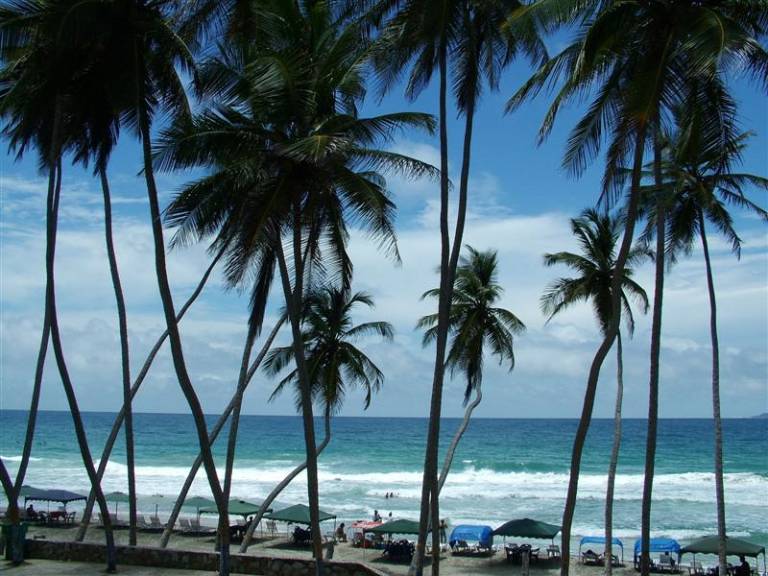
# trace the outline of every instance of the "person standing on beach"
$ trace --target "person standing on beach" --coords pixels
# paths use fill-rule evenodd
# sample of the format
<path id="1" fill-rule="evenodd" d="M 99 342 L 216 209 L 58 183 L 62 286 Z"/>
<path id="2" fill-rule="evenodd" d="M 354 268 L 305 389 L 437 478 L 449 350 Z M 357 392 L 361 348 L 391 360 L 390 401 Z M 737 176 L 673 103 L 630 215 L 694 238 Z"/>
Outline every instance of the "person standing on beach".
<path id="1" fill-rule="evenodd" d="M 445 543 L 447 542 L 447 538 L 446 534 L 447 526 L 445 519 L 441 519 L 439 527 L 440 535 L 440 541 L 441 543 Z"/>

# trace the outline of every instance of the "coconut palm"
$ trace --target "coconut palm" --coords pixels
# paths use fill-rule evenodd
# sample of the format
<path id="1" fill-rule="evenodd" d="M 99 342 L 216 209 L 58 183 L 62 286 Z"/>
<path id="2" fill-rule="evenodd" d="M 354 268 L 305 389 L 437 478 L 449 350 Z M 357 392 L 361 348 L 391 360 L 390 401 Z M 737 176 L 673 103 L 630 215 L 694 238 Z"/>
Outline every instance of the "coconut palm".
<path id="1" fill-rule="evenodd" d="M 474 114 L 484 89 L 496 90 L 502 71 L 521 52 L 534 62 L 540 62 L 547 53 L 535 26 L 517 26 L 514 35 L 505 26 L 507 18 L 523 4 L 515 0 L 474 2 L 435 2 L 428 0 L 390 1 L 375 2 L 368 16 L 375 22 L 384 21 L 375 63 L 386 89 L 407 70 L 406 97 L 415 98 L 427 87 L 436 71 L 439 77 L 438 99 L 439 103 L 441 171 L 440 198 L 441 271 L 434 370 L 421 500 L 419 539 L 409 574 L 422 574 L 429 519 L 434 526 L 439 525 L 438 472 L 438 448 L 443 385 L 453 287 L 463 238 L 467 206 Z M 448 121 L 448 85 L 450 77 L 457 110 L 465 119 L 456 219 L 453 238 L 449 238 Z M 433 529 L 432 574 L 439 574 L 439 533 Z"/>
<path id="2" fill-rule="evenodd" d="M 674 106 L 685 99 L 685 85 L 696 79 L 715 77 L 737 62 L 765 88 L 768 84 L 768 55 L 758 40 L 765 35 L 765 7 L 751 2 L 671 2 L 667 0 L 607 2 L 603 1 L 573 2 L 558 0 L 539 0 L 516 20 L 544 21 L 549 27 L 577 23 L 577 39 L 547 62 L 509 101 L 508 109 L 513 109 L 526 99 L 561 78 L 562 83 L 545 118 L 540 133 L 542 140 L 549 134 L 562 104 L 587 93 L 594 95 L 587 112 L 571 132 L 563 164 L 578 176 L 601 151 L 603 144 L 607 143 L 603 198 L 609 206 L 623 188 L 624 178 L 616 178 L 625 164 L 631 165 L 624 236 L 616 260 L 612 323 L 596 353 L 590 368 L 581 417 L 573 444 L 569 485 L 563 517 L 563 547 L 561 575 L 568 575 L 571 528 L 575 508 L 582 451 L 591 419 L 599 371 L 619 331 L 619 280 L 631 248 L 638 211 L 644 150 L 661 128 L 660 123 Z M 658 382 L 658 358 L 661 318 L 660 308 L 653 324 L 650 385 L 649 433 L 656 428 L 654 392 Z M 644 501 L 642 571 L 648 575 L 648 548 L 652 467 L 647 467 Z"/>
<path id="3" fill-rule="evenodd" d="M 742 241 L 734 227 L 733 220 L 728 210 L 729 205 L 750 211 L 764 221 L 768 220 L 768 212 L 750 200 L 746 192 L 749 187 L 768 189 L 768 178 L 734 171 L 734 166 L 740 163 L 743 151 L 751 134 L 734 132 L 727 139 L 722 137 L 723 131 L 718 124 L 718 117 L 713 116 L 713 102 L 718 97 L 710 91 L 700 93 L 698 98 L 691 98 L 687 105 L 675 111 L 675 130 L 667 137 L 661 167 L 663 183 L 670 200 L 667 219 L 667 251 L 670 262 L 674 262 L 680 253 L 691 254 L 697 235 L 700 239 L 705 263 L 708 293 L 710 302 L 710 331 L 712 350 L 712 386 L 714 433 L 714 460 L 718 533 L 720 541 L 719 561 L 722 570 L 726 563 L 725 554 L 726 522 L 723 483 L 722 429 L 720 415 L 719 366 L 719 343 L 717 331 L 717 310 L 713 274 L 705 223 L 709 222 L 730 242 L 732 251 L 739 257 Z M 659 222 L 655 211 L 649 211 L 649 232 Z"/>
<path id="4" fill-rule="evenodd" d="M 277 267 L 291 325 L 295 359 L 302 390 L 302 413 L 307 454 L 308 493 L 317 570 L 322 571 L 322 552 L 318 516 L 318 487 L 311 390 L 301 334 L 301 315 L 306 286 L 329 274 L 338 277 L 343 287 L 349 284 L 352 266 L 346 250 L 349 220 L 354 220 L 373 235 L 393 257 L 398 258 L 391 216 L 394 208 L 380 170 L 396 171 L 415 176 L 434 173 L 434 168 L 407 157 L 375 148 L 401 128 L 432 129 L 431 117 L 419 114 L 392 114 L 360 119 L 356 107 L 364 93 L 361 74 L 367 51 L 359 26 L 336 20 L 326 4 L 297 5 L 287 0 L 265 1 L 260 15 L 271 23 L 249 47 L 230 46 L 201 70 L 201 82 L 216 95 L 210 110 L 170 128 L 158 147 L 156 161 L 162 169 L 204 165 L 210 167 L 210 174 L 186 187 L 168 210 L 170 222 L 179 226 L 178 242 L 213 235 L 215 245 L 228 246 L 227 279 L 233 286 L 254 277 L 254 298 L 262 310 Z"/>
<path id="5" fill-rule="evenodd" d="M 365 353 L 354 345 L 357 339 L 371 335 L 380 336 L 386 340 L 393 340 L 393 328 L 388 322 L 376 321 L 354 325 L 351 316 L 353 310 L 357 305 L 374 306 L 372 296 L 363 292 L 351 293 L 348 289 L 336 287 L 325 287 L 307 295 L 303 320 L 303 333 L 308 365 L 312 384 L 314 401 L 320 405 L 324 413 L 325 435 L 317 449 L 318 457 L 331 440 L 331 418 L 341 410 L 348 391 L 357 387 L 364 392 L 364 410 L 369 407 L 373 393 L 379 392 L 384 380 L 384 374 Z M 263 502 L 260 511 L 254 516 L 239 551 L 246 552 L 255 528 L 272 503 L 294 478 L 306 469 L 305 462 L 295 468 L 277 485 Z M 277 375 L 290 365 L 295 363 L 293 346 L 273 348 L 266 359 L 264 369 L 268 374 Z M 293 387 L 296 394 L 297 409 L 301 410 L 301 393 L 297 372 L 294 368 L 280 381 L 271 395 L 269 400 L 275 400 L 288 386 Z"/>
<path id="6" fill-rule="evenodd" d="M 490 346 L 492 354 L 498 357 L 500 366 L 507 363 L 510 371 L 514 368 L 515 360 L 513 347 L 514 335 L 523 333 L 526 327 L 513 313 L 506 309 L 494 306 L 505 290 L 498 284 L 497 252 L 493 250 L 481 252 L 467 245 L 468 254 L 461 257 L 457 270 L 450 313 L 450 326 L 451 342 L 446 364 L 453 376 L 457 371 L 465 374 L 467 381 L 464 397 L 465 415 L 448 448 L 439 478 L 438 495 L 441 491 L 451 467 L 455 452 L 462 437 L 468 426 L 472 413 L 482 400 L 483 357 L 486 346 Z M 416 328 L 425 329 L 423 344 L 427 345 L 437 338 L 437 314 L 421 317 Z M 423 297 L 439 298 L 439 289 L 433 289 L 424 293 Z M 473 392 L 476 398 L 469 402 Z"/>
<path id="7" fill-rule="evenodd" d="M 544 255 L 545 266 L 565 265 L 580 275 L 575 277 L 561 278 L 549 285 L 541 299 L 541 306 L 549 321 L 561 312 L 580 302 L 591 302 L 596 317 L 603 335 L 611 326 L 613 277 L 616 269 L 616 247 L 621 231 L 620 219 L 589 209 L 583 212 L 580 218 L 571 220 L 571 229 L 581 248 L 581 253 L 562 252 Z M 616 339 L 617 374 L 617 391 L 614 416 L 614 435 L 607 481 L 605 519 L 606 557 L 612 558 L 612 520 L 614 487 L 621 441 L 621 416 L 623 393 L 623 364 L 621 330 Z M 646 292 L 632 279 L 633 271 L 630 267 L 649 255 L 643 247 L 635 247 L 630 251 L 621 281 L 621 294 L 622 310 L 628 333 L 632 335 L 634 328 L 634 320 L 629 298 L 633 298 L 645 314 L 649 308 Z M 606 562 L 606 574 L 612 573 L 612 562 Z"/>
<path id="8" fill-rule="evenodd" d="M 77 93 L 82 87 L 82 72 L 94 45 L 79 41 L 75 36 L 76 28 L 66 17 L 71 8 L 71 2 L 25 2 L 2 7 L 0 14 L 0 45 L 4 67 L 0 75 L 0 116 L 7 121 L 3 132 L 20 158 L 29 147 L 35 147 L 40 157 L 40 167 L 48 172 L 48 187 L 46 213 L 46 296 L 44 327 L 25 443 L 23 461 L 18 474 L 19 485 L 9 495 L 9 502 L 16 502 L 30 454 L 39 398 L 42 371 L 50 332 L 55 359 L 67 399 L 84 465 L 104 518 L 107 553 L 107 571 L 115 571 L 116 561 L 113 534 L 107 506 L 96 473 L 73 386 L 66 362 L 58 321 L 55 296 L 55 253 L 62 171 L 62 154 L 75 145 L 77 130 L 69 117 L 77 108 Z M 11 504 L 11 520 L 18 522 L 18 509 Z"/>

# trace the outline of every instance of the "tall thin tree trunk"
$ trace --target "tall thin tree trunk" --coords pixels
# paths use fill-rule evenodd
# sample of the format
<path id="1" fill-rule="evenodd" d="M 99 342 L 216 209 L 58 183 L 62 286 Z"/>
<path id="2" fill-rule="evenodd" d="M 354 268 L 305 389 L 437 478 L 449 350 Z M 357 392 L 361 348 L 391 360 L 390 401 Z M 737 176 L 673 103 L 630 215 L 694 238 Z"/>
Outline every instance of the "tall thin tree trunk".
<path id="1" fill-rule="evenodd" d="M 660 349 L 662 321 L 666 235 L 666 202 L 661 187 L 662 182 L 661 165 L 661 147 L 659 130 L 657 126 L 654 141 L 654 176 L 656 185 L 657 203 L 655 271 L 654 295 L 650 358 L 648 425 L 646 444 L 645 469 L 641 516 L 641 575 L 646 576 L 650 573 L 650 530 L 653 484 L 655 469 L 655 460 L 657 437 L 658 411 L 658 398 L 660 363 Z"/>
<path id="2" fill-rule="evenodd" d="M 439 90 L 439 125 L 441 164 L 440 185 L 440 235 L 441 239 L 440 282 L 440 294 L 438 304 L 438 321 L 436 341 L 436 356 L 430 406 L 430 414 L 424 464 L 420 508 L 419 533 L 415 553 L 408 571 L 409 576 L 422 576 L 427 536 L 431 516 L 436 514 L 431 500 L 438 500 L 432 493 L 432 489 L 437 487 L 437 465 L 439 442 L 445 353 L 447 342 L 448 318 L 450 299 L 448 295 L 453 282 L 449 282 L 449 268 L 450 242 L 448 226 L 448 204 L 449 200 L 448 167 L 447 98 L 447 40 L 444 32 L 441 38 L 438 53 L 440 81 Z M 437 524 L 432 529 L 437 532 Z"/>
<path id="3" fill-rule="evenodd" d="M 12 524 L 19 524 L 20 520 L 20 515 L 18 507 L 18 501 L 13 483 L 5 465 L 0 457 L 0 482 L 6 495 L 6 497 L 8 504 L 6 515 Z"/>
<path id="4" fill-rule="evenodd" d="M 179 515 L 190 488 L 202 463 L 202 457 L 199 453 L 186 478 L 159 542 L 161 548 L 166 547 L 173 531 L 173 527 Z M 282 317 L 273 328 L 257 356 L 251 364 L 244 384 L 243 393 L 251 381 L 283 323 Z M 227 407 L 216 422 L 209 435 L 209 445 L 213 446 L 220 432 L 226 423 L 234 407 L 235 397 L 234 394 Z"/>
<path id="5" fill-rule="evenodd" d="M 98 477 L 101 482 L 113 448 L 125 417 L 125 406 L 122 406 L 116 417 L 102 453 L 97 472 Z M 157 340 L 146 359 L 130 390 L 131 400 L 135 397 L 162 345 L 168 337 L 167 329 Z M 223 254 L 221 250 L 214 258 L 195 289 L 176 317 L 177 323 L 181 321 L 186 312 L 200 294 L 216 264 Z M 92 490 L 89 495 L 77 533 L 74 541 L 83 541 L 89 524 L 95 499 L 95 494 Z"/>
<path id="6" fill-rule="evenodd" d="M 703 212 L 699 210 L 698 214 L 700 233 L 706 268 L 707 282 L 710 304 L 710 327 L 712 351 L 712 391 L 714 434 L 714 460 L 717 514 L 719 571 L 720 574 L 727 574 L 726 545 L 726 524 L 724 490 L 723 441 L 720 408 L 720 392 L 719 345 L 717 325 L 717 319 L 716 296 Z"/>
<path id="7" fill-rule="evenodd" d="M 463 420 L 460 426 L 450 444 L 446 454 L 439 480 L 438 493 L 440 493 L 444 485 L 452 464 L 456 449 L 468 426 L 472 414 L 475 408 L 481 403 L 482 399 L 481 383 L 479 381 L 475 386 L 475 398 L 466 408 Z"/>
<path id="8" fill-rule="evenodd" d="M 270 493 L 262 503 L 260 508 L 249 525 L 248 529 L 239 550 L 240 553 L 245 553 L 250 545 L 253 537 L 254 531 L 273 502 L 286 487 L 302 472 L 307 468 L 306 460 L 290 472 Z M 325 436 L 322 442 L 318 446 L 317 450 L 318 458 L 329 443 L 331 438 L 330 416 L 330 406 L 326 405 L 324 417 L 325 427 Z"/>
<path id="9" fill-rule="evenodd" d="M 303 307 L 303 267 L 301 251 L 302 246 L 301 239 L 300 215 L 298 205 L 294 210 L 293 238 L 294 266 L 294 284 L 292 289 L 285 255 L 279 238 L 275 241 L 282 284 L 292 332 L 292 341 L 300 388 L 300 395 L 306 452 L 308 495 L 308 501 L 310 512 L 310 525 L 317 576 L 323 576 L 323 553 L 321 535 L 319 525 L 319 493 L 315 436 L 311 389 L 301 333 L 301 314 Z"/>
<path id="10" fill-rule="evenodd" d="M 148 194 L 155 255 L 155 264 L 158 286 L 168 331 L 173 363 L 180 387 L 190 407 L 197 434 L 205 471 L 219 514 L 219 532 L 222 543 L 228 543 L 229 535 L 227 504 L 224 500 L 221 486 L 208 440 L 208 432 L 203 411 L 187 370 L 180 335 L 176 321 L 175 311 L 166 268 L 164 240 L 157 188 L 152 164 L 151 137 L 148 113 L 145 102 L 144 85 L 142 80 L 145 76 L 141 63 L 138 45 L 134 45 L 134 56 L 138 81 L 137 106 L 139 130 L 143 150 L 144 172 Z M 227 572 L 222 572 L 220 576 L 228 576 Z"/>
<path id="11" fill-rule="evenodd" d="M 615 340 L 618 333 L 620 318 L 620 307 L 621 281 L 632 242 L 637 216 L 644 147 L 647 125 L 643 122 L 637 129 L 635 145 L 631 185 L 624 234 L 616 261 L 612 283 L 612 318 L 601 343 L 594 357 L 590 368 L 581 416 L 574 440 L 572 452 L 568 490 L 563 515 L 561 535 L 562 541 L 561 576 L 568 576 L 570 565 L 570 544 L 572 523 L 575 510 L 579 479 L 582 452 L 591 421 L 598 380 L 602 365 Z"/>
<path id="12" fill-rule="evenodd" d="M 100 166 L 99 171 L 104 203 L 105 238 L 111 278 L 113 286 L 118 314 L 122 369 L 123 398 L 126 448 L 126 458 L 129 504 L 129 546 L 135 546 L 137 542 L 137 519 L 134 445 L 133 422 L 131 400 L 131 384 L 127 316 L 125 302 L 118 267 L 113 238 L 111 199 L 110 189 L 105 166 Z"/>
<path id="13" fill-rule="evenodd" d="M 240 415 L 245 386 L 248 374 L 249 362 L 257 332 L 255 328 L 249 324 L 237 385 L 233 400 L 227 448 L 223 492 L 223 498 L 228 504 L 230 496 Z M 220 573 L 229 573 L 229 538 L 227 540 L 225 549 L 222 541 L 220 549 L 221 558 Z"/>
<path id="14" fill-rule="evenodd" d="M 55 251 L 60 190 L 56 183 L 62 182 L 55 172 L 61 172 L 59 122 L 57 121 L 53 131 L 49 175 L 47 207 L 46 286 L 51 326 L 51 338 L 55 359 L 69 407 L 82 459 L 91 484 L 96 493 L 96 498 L 103 517 L 107 556 L 107 572 L 116 571 L 116 557 L 112 527 L 106 502 L 95 470 L 72 382 L 65 361 L 57 316 L 55 293 Z"/>
<path id="15" fill-rule="evenodd" d="M 613 509 L 615 481 L 621 444 L 622 424 L 623 384 L 623 358 L 621 332 L 619 327 L 616 337 L 617 371 L 617 391 L 614 418 L 614 436 L 608 473 L 606 496 L 605 519 L 605 536 L 606 540 L 605 549 L 606 561 L 606 576 L 612 576 L 612 567 Z"/>

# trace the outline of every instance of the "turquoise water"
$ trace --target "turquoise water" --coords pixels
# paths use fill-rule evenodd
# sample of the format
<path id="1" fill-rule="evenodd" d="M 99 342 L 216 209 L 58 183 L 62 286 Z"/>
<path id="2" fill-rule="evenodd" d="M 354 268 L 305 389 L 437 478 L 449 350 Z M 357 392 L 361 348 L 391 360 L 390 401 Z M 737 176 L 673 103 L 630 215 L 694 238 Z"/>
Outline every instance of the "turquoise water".
<path id="1" fill-rule="evenodd" d="M 454 524 L 462 522 L 497 524 L 515 517 L 529 516 L 556 523 L 560 521 L 567 485 L 570 453 L 577 420 L 478 419 L 472 422 L 461 443 L 441 498 L 441 514 Z M 347 520 L 370 517 L 375 510 L 398 517 L 417 518 L 427 420 L 423 419 L 391 418 L 336 418 L 333 422 L 333 440 L 320 459 L 321 506 Z M 710 420 L 666 420 L 660 421 L 652 525 L 654 535 L 684 539 L 713 533 L 716 527 L 712 465 L 712 425 Z M 768 544 L 768 420 L 724 420 L 726 495 L 729 534 Z M 161 512 L 169 510 L 196 453 L 196 436 L 190 415 L 136 414 L 137 485 L 141 507 L 150 512 L 158 502 Z M 303 458 L 303 433 L 299 417 L 247 416 L 242 417 L 232 495 L 244 498 L 263 498 L 280 479 Z M 68 412 L 42 412 L 26 484 L 86 491 L 88 486 Z M 606 475 L 612 440 L 613 421 L 594 420 L 586 446 L 574 530 L 578 536 L 601 533 Z M 618 536 L 631 539 L 639 533 L 646 421 L 626 419 L 616 492 L 615 529 Z M 0 453 L 12 472 L 17 468 L 27 414 L 19 411 L 4 411 L 0 413 Z M 84 417 L 94 456 L 98 459 L 115 414 L 86 413 Z M 119 443 L 110 459 L 103 487 L 108 491 L 126 489 L 124 446 Z M 291 504 L 306 501 L 305 482 L 301 477 L 280 496 L 280 502 Z M 446 419 L 443 424 L 444 450 L 460 420 Z M 193 485 L 192 494 L 210 495 L 203 475 Z M 216 445 L 217 464 L 223 467 L 224 440 Z M 395 492 L 396 498 L 385 499 L 385 492 Z"/>

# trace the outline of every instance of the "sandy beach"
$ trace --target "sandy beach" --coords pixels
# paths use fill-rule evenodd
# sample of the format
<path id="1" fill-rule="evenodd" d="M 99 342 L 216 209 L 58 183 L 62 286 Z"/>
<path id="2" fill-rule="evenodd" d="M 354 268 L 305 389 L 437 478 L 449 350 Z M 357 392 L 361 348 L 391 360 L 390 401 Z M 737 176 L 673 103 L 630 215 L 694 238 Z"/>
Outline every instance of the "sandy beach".
<path id="1" fill-rule="evenodd" d="M 442 553 L 441 572 L 450 575 L 520 575 L 521 565 L 507 563 L 504 552 L 500 551 L 488 558 L 455 557 L 448 553 Z M 31 560 L 22 566 L 11 569 L 7 565 L 3 567 L 9 573 L 27 576 L 38 575 L 71 574 L 86 575 L 103 573 L 103 565 L 78 563 Z M 382 557 L 379 550 L 355 548 L 348 543 L 338 543 L 335 547 L 333 560 L 362 562 L 383 572 L 395 576 L 407 574 L 408 565 L 391 562 Z M 283 533 L 273 537 L 259 537 L 249 549 L 248 554 L 288 558 L 307 558 L 311 556 L 310 549 L 294 547 Z M 212 537 L 173 536 L 168 547 L 190 550 L 212 550 L 214 542 Z M 31 527 L 27 538 L 44 538 L 50 540 L 73 540 L 76 528 L 57 528 Z M 179 570 L 175 571 L 125 566 L 125 573 L 134 576 L 163 573 L 169 576 L 198 576 L 209 572 Z M 559 562 L 542 560 L 537 564 L 531 564 L 531 573 L 542 576 L 559 574 Z M 575 576 L 598 576 L 603 573 L 600 567 L 584 566 L 573 560 L 571 574 Z M 138 533 L 138 546 L 157 546 L 158 535 L 148 533 Z M 86 542 L 103 543 L 103 532 L 97 528 L 88 531 Z M 127 530 L 116 530 L 115 535 L 116 543 L 127 545 Z M 628 567 L 615 569 L 616 576 L 632 573 L 631 558 L 626 558 Z M 79 566 L 78 570 L 71 570 L 75 566 Z M 231 547 L 235 553 L 237 546 Z"/>

